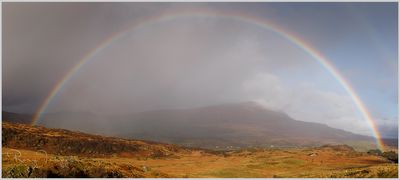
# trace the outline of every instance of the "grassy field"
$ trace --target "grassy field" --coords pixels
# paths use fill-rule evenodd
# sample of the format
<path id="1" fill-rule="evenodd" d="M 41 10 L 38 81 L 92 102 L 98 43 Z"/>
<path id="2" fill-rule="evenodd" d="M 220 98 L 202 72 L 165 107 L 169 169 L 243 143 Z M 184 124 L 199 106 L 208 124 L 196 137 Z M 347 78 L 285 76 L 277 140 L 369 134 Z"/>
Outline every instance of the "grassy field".
<path id="1" fill-rule="evenodd" d="M 358 151 L 347 145 L 328 145 L 319 147 L 287 148 L 251 148 L 238 150 L 220 151 L 184 147 L 175 145 L 146 141 L 126 139 L 88 134 L 60 129 L 54 129 L 18 124 L 3 123 L 2 132 L 2 177 L 195 177 L 199 178 L 206 177 L 218 177 L 222 178 L 235 177 L 247 178 L 266 177 L 310 177 L 314 178 L 327 177 L 398 177 L 398 165 L 395 160 L 390 161 L 382 155 Z"/>
<path id="2" fill-rule="evenodd" d="M 102 158 L 93 158 L 78 156 L 64 156 L 47 154 L 43 151 L 19 150 L 7 148 L 2 149 L 3 156 L 2 169 L 3 177 L 222 177 L 220 178 L 237 177 L 249 178 L 256 177 L 393 177 L 398 177 L 398 172 L 397 165 L 389 162 L 381 157 L 366 154 L 350 150 L 339 150 L 328 147 L 323 147 L 319 148 L 283 149 L 257 149 L 229 152 L 225 154 L 212 154 L 194 150 L 188 153 L 178 153 L 173 156 L 156 158 L 125 157 L 118 155 Z"/>

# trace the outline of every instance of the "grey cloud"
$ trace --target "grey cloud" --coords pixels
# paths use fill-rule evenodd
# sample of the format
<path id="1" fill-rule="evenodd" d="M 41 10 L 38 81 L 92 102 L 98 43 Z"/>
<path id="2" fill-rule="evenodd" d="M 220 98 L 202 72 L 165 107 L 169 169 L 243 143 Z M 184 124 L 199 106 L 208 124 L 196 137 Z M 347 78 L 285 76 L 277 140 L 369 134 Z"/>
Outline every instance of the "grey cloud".
<path id="1" fill-rule="evenodd" d="M 97 54 L 72 77 L 51 103 L 47 112 L 67 112 L 71 111 L 90 112 L 104 115 L 170 108 L 195 107 L 215 104 L 255 100 L 270 108 L 286 112 L 291 116 L 300 120 L 326 123 L 332 126 L 364 134 L 370 134 L 370 129 L 358 114 L 348 95 L 340 94 L 336 88 L 327 90 L 326 86 L 337 83 L 318 63 L 303 51 L 275 33 L 241 22 L 218 18 L 187 17 L 157 23 L 127 32 L 121 39 L 115 41 Z M 55 85 L 73 65 L 80 61 L 87 53 L 112 34 L 120 31 L 142 17 L 165 11 L 174 11 L 186 5 L 127 3 L 95 3 L 62 3 L 50 4 L 46 3 L 22 4 L 6 3 L 3 7 L 4 31 L 3 48 L 3 107 L 20 112 L 33 111 Z"/>

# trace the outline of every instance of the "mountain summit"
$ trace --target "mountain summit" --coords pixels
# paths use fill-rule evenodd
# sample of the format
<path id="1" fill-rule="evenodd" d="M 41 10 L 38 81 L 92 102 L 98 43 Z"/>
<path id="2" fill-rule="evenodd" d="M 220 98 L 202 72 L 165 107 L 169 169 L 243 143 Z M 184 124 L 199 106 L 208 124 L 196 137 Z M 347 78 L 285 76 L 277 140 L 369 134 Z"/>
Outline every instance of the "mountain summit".
<path id="1" fill-rule="evenodd" d="M 359 135 L 339 129 L 332 128 L 326 125 L 322 124 L 295 120 L 284 113 L 269 110 L 258 104 L 253 102 L 247 102 L 245 103 L 216 105 L 199 108 L 172 110 L 162 110 L 136 113 L 126 116 L 122 116 L 115 119 L 115 135 L 131 138 L 139 138 L 177 144 L 207 148 L 215 148 L 222 147 L 227 148 L 258 146 L 301 146 L 318 145 L 330 143 L 342 143 L 348 141 L 371 140 L 370 137 Z"/>

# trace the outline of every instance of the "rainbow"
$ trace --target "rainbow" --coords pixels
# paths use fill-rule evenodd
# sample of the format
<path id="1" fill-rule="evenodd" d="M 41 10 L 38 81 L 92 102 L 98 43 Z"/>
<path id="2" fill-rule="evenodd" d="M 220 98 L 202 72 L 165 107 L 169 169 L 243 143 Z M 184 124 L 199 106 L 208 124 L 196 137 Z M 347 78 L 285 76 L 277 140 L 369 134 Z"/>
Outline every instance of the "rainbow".
<path id="1" fill-rule="evenodd" d="M 246 14 L 221 11 L 216 12 L 205 9 L 192 9 L 188 10 L 171 13 L 162 13 L 146 18 L 141 19 L 134 23 L 129 25 L 121 31 L 112 34 L 98 45 L 81 58 L 82 59 L 75 64 L 51 90 L 36 112 L 32 120 L 32 125 L 36 125 L 40 120 L 42 115 L 46 110 L 52 100 L 74 75 L 98 53 L 107 48 L 111 44 L 121 38 L 129 32 L 145 27 L 152 24 L 172 20 L 181 17 L 200 17 L 223 18 L 239 21 L 243 23 L 257 26 L 266 30 L 274 32 L 300 48 L 316 60 L 341 84 L 345 91 L 349 94 L 351 98 L 371 129 L 376 142 L 377 148 L 383 150 L 383 144 L 379 133 L 371 115 L 362 101 L 350 84 L 340 73 L 330 61 L 315 49 L 294 33 L 282 28 L 270 21 Z"/>

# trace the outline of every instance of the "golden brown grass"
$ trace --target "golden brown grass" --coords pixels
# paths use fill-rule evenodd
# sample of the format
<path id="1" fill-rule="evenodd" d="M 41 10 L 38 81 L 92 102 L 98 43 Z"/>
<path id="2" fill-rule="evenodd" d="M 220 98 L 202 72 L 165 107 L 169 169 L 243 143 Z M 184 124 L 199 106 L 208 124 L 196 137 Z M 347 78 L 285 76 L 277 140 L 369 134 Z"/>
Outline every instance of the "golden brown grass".
<path id="1" fill-rule="evenodd" d="M 256 148 L 226 152 L 220 152 L 208 150 L 182 147 L 174 145 L 93 135 L 59 129 L 51 129 L 26 125 L 3 123 L 2 132 L 2 177 L 9 177 L 243 177 L 316 177 L 398 177 L 397 164 L 392 164 L 383 157 L 355 151 L 349 146 L 341 145 L 310 148 L 264 149 Z"/>
<path id="2" fill-rule="evenodd" d="M 340 152 L 327 148 L 280 149 L 271 149 L 252 151 L 231 152 L 225 157 L 221 155 L 215 155 L 194 150 L 190 153 L 179 153 L 174 156 L 159 158 L 124 157 L 118 156 L 102 158 L 95 158 L 72 156 L 58 156 L 41 152 L 26 150 L 16 150 L 7 148 L 3 148 L 3 177 L 11 176 L 10 170 L 14 172 L 13 176 L 28 177 L 30 171 L 30 177 L 47 177 L 50 171 L 54 177 L 57 172 L 59 176 L 102 177 L 250 177 L 366 177 L 398 177 L 397 164 L 392 164 L 378 156 L 373 156 L 353 151 L 346 151 Z M 66 168 L 71 168 L 78 173 L 65 172 L 62 172 L 57 169 Z M 37 169 L 36 170 L 28 170 L 29 166 Z M 310 153 L 316 153 L 316 156 L 310 156 Z"/>

